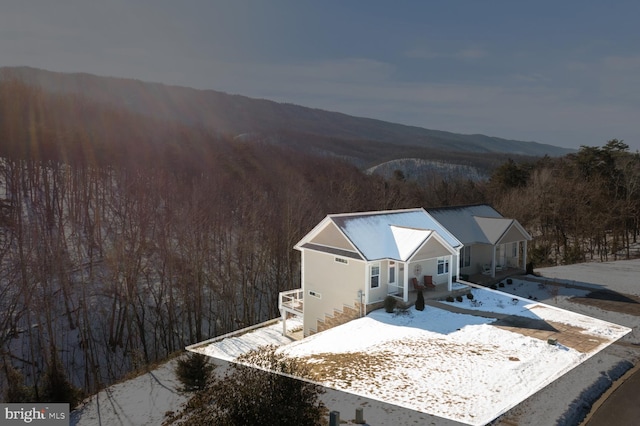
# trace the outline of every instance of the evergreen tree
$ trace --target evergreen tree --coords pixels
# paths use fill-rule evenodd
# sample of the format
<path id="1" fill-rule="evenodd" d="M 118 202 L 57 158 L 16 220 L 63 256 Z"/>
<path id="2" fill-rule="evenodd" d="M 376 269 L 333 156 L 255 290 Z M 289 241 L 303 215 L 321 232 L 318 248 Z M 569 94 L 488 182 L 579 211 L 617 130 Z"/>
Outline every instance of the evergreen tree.
<path id="1" fill-rule="evenodd" d="M 206 388 L 209 382 L 215 366 L 208 361 L 208 357 L 204 355 L 195 353 L 191 353 L 185 357 L 181 358 L 177 361 L 176 374 L 177 377 L 183 385 L 182 390 L 186 392 L 198 391 Z"/>
<path id="2" fill-rule="evenodd" d="M 417 299 L 415 305 L 416 310 L 423 311 L 425 307 L 425 303 L 424 296 L 422 290 L 419 290 L 417 295 Z"/>

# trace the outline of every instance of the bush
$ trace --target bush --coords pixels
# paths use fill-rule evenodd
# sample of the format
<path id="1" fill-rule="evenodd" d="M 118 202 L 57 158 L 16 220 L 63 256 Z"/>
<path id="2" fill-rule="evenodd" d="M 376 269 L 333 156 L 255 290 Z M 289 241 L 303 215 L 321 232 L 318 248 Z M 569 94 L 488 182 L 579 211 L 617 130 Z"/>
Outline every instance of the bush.
<path id="1" fill-rule="evenodd" d="M 513 284 L 513 280 L 510 278 L 509 278 L 506 280 L 508 285 L 512 285 Z"/>
<path id="2" fill-rule="evenodd" d="M 467 299 L 472 300 L 474 299 L 474 297 L 472 293 L 470 292 L 466 294 Z"/>
<path id="3" fill-rule="evenodd" d="M 424 296 L 422 290 L 419 290 L 417 295 L 417 299 L 415 305 L 416 310 L 423 311 L 425 307 L 425 303 Z"/>
<path id="4" fill-rule="evenodd" d="M 456 299 L 458 302 L 462 302 L 463 301 L 463 297 L 461 296 L 457 296 Z"/>
<path id="5" fill-rule="evenodd" d="M 495 284 L 491 284 L 490 287 L 492 290 L 497 290 L 497 285 Z"/>
<path id="6" fill-rule="evenodd" d="M 447 296 L 446 301 L 449 302 L 454 302 L 454 298 L 451 296 Z"/>
<path id="7" fill-rule="evenodd" d="M 505 286 L 506 285 L 502 282 L 500 282 L 499 285 L 500 288 L 504 288 Z"/>
<path id="8" fill-rule="evenodd" d="M 384 308 L 387 313 L 393 313 L 397 305 L 397 300 L 395 297 L 388 295 L 384 300 Z"/>
<path id="9" fill-rule="evenodd" d="M 35 399 L 32 390 L 25 385 L 25 379 L 22 373 L 8 364 L 5 364 L 4 370 L 6 377 L 6 384 L 7 384 L 4 396 L 4 401 L 8 403 L 18 403 L 31 402 Z"/>
<path id="10" fill-rule="evenodd" d="M 43 376 L 42 392 L 40 398 L 40 402 L 63 403 L 69 403 L 71 409 L 75 408 L 82 399 L 82 394 L 80 390 L 74 387 L 68 379 L 62 366 L 55 355 Z"/>
<path id="11" fill-rule="evenodd" d="M 198 391 L 206 388 L 209 382 L 213 370 L 215 366 L 209 362 L 208 357 L 202 354 L 190 353 L 185 357 L 181 358 L 177 361 L 177 365 L 175 373 L 179 381 L 183 384 L 182 391 L 189 392 Z"/>
<path id="12" fill-rule="evenodd" d="M 217 380 L 206 388 L 195 393 L 179 413 L 168 413 L 163 425 L 250 425 L 277 426 L 300 425 L 319 426 L 323 424 L 323 418 L 326 408 L 319 397 L 324 391 L 322 387 L 296 378 L 312 379 L 312 373 L 308 365 L 296 358 L 286 358 L 283 354 L 275 354 L 276 346 L 268 346 L 241 356 L 238 360 L 241 364 L 235 364 L 230 367 L 222 380 Z"/>

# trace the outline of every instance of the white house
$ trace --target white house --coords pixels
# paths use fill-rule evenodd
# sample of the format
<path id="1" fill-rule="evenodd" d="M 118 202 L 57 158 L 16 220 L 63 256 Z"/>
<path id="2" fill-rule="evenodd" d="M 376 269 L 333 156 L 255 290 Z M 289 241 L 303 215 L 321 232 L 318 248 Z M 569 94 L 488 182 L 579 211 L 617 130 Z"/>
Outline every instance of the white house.
<path id="1" fill-rule="evenodd" d="M 409 291 L 413 289 L 410 278 L 415 278 L 422 284 L 425 276 L 434 284 L 451 289 L 453 272 L 462 245 L 458 239 L 449 232 L 422 208 L 413 209 L 329 215 L 294 246 L 301 252 L 301 289 L 280 293 L 280 309 L 284 321 L 290 315 L 302 315 L 305 336 L 356 318 L 380 307 L 386 296 L 393 295 L 405 301 L 409 301 Z"/>

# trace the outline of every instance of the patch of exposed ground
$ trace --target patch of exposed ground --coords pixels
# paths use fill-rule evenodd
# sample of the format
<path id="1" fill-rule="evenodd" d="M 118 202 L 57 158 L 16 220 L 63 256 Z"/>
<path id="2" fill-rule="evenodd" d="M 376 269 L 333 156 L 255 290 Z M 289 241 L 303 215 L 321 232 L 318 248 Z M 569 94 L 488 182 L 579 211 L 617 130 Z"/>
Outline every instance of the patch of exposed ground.
<path id="1" fill-rule="evenodd" d="M 568 300 L 572 302 L 595 307 L 603 310 L 632 315 L 635 316 L 640 316 L 640 297 L 629 295 L 608 290 L 599 290 L 590 293 L 583 297 L 573 297 Z"/>
<path id="2" fill-rule="evenodd" d="M 563 323 L 539 320 L 515 316 L 511 316 L 497 321 L 491 325 L 493 325 L 506 330 L 542 340 L 553 340 L 562 345 L 576 350 L 582 353 L 589 353 L 609 340 L 589 334 L 585 334 L 586 330 L 582 328 Z"/>

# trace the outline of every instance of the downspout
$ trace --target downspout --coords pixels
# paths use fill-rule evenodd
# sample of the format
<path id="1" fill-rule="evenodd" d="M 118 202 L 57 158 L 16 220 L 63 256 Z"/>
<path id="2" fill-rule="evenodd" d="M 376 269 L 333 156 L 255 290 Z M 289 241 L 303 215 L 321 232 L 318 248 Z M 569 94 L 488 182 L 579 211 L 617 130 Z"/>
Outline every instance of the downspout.
<path id="1" fill-rule="evenodd" d="M 358 291 L 358 295 L 360 302 L 360 307 L 359 311 L 361 319 L 364 315 L 363 314 L 363 310 L 364 306 L 363 301 L 364 293 L 362 289 L 361 289 L 359 290 Z"/>

